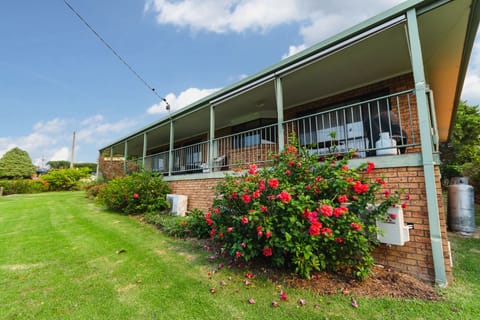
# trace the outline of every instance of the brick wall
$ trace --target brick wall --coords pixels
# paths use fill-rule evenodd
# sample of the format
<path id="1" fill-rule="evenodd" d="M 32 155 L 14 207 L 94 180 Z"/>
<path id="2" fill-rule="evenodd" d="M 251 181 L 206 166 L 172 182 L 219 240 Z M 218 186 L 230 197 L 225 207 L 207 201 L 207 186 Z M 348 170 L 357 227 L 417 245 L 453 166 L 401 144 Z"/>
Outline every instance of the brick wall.
<path id="1" fill-rule="evenodd" d="M 385 189 L 391 191 L 403 189 L 410 196 L 410 200 L 406 201 L 408 207 L 404 209 L 404 223 L 414 223 L 414 230 L 410 230 L 410 241 L 403 246 L 387 245 L 382 244 L 374 252 L 375 262 L 412 275 L 422 280 L 429 282 L 434 282 L 434 271 L 429 229 L 428 213 L 424 181 L 423 167 L 376 168 L 372 174 L 372 178 L 383 176 L 386 182 Z M 202 179 L 175 181 L 169 182 L 173 193 L 188 195 L 188 210 L 198 208 L 205 212 L 210 208 L 214 195 L 213 187 L 222 179 Z M 438 189 L 437 188 L 439 212 L 446 272 L 448 281 L 452 280 L 452 272 L 450 264 L 450 254 L 448 250 L 448 236 L 446 230 L 446 219 L 444 203 L 441 195 L 439 166 L 436 166 L 435 172 Z"/>
<path id="2" fill-rule="evenodd" d="M 404 219 L 405 223 L 414 223 L 414 230 L 410 230 L 410 241 L 403 246 L 393 246 L 382 245 L 375 250 L 374 255 L 376 263 L 392 267 L 398 270 L 411 274 L 420 279 L 427 281 L 434 281 L 434 272 L 432 251 L 430 237 L 428 213 L 424 180 L 423 167 L 406 167 L 382 169 L 375 169 L 373 173 L 377 176 L 384 176 L 386 183 L 385 189 L 394 190 L 404 189 L 406 193 L 410 195 L 410 200 L 406 201 L 407 206 L 404 210 Z M 446 219 L 445 208 L 442 196 L 440 184 L 440 174 L 439 167 L 435 166 L 435 173 L 437 188 L 439 213 L 444 258 L 444 262 L 448 280 L 452 280 L 452 272 L 450 264 L 450 253 L 448 249 L 448 237 L 446 229 Z"/>
<path id="3" fill-rule="evenodd" d="M 188 210 L 196 209 L 200 209 L 206 212 L 210 207 L 214 197 L 214 192 L 213 187 L 217 185 L 217 184 L 220 179 L 196 179 L 194 180 L 186 180 L 172 181 L 168 182 L 168 183 L 172 190 L 172 193 L 176 194 L 187 195 L 188 197 Z"/>

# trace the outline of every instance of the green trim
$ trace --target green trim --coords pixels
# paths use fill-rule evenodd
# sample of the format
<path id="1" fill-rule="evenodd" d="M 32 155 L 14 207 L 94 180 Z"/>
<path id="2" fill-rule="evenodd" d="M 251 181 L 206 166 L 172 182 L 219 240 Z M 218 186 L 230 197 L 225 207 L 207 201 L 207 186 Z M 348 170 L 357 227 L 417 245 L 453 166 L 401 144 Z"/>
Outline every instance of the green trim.
<path id="1" fill-rule="evenodd" d="M 142 164 L 143 168 L 145 168 L 146 162 L 146 156 L 148 145 L 148 139 L 146 131 L 143 136 L 143 142 L 142 159 Z"/>
<path id="2" fill-rule="evenodd" d="M 277 107 L 277 132 L 279 152 L 283 150 L 284 148 L 284 128 L 283 130 L 284 114 L 283 93 L 282 82 L 281 78 L 276 78 L 275 81 L 275 95 Z"/>
<path id="3" fill-rule="evenodd" d="M 418 115 L 421 143 L 422 148 L 421 152 L 424 171 L 425 187 L 428 212 L 429 228 L 435 274 L 435 282 L 441 287 L 445 287 L 447 282 L 443 252 L 442 240 L 439 213 L 437 187 L 435 178 L 432 141 L 428 101 L 427 98 L 427 92 L 420 39 L 416 11 L 414 8 L 407 12 L 407 30 L 410 47 L 413 73 L 415 85 Z"/>
<path id="4" fill-rule="evenodd" d="M 215 127 L 215 113 L 214 106 L 210 104 L 210 127 L 209 146 L 209 167 L 212 168 L 214 167 L 214 151 Z"/>
<path id="5" fill-rule="evenodd" d="M 169 151 L 168 172 L 168 173 L 170 176 L 173 170 L 173 157 L 174 139 L 174 125 L 173 120 L 170 120 L 170 132 Z"/>
<path id="6" fill-rule="evenodd" d="M 423 165 L 421 153 L 413 153 L 411 154 L 407 154 L 391 156 L 381 156 L 355 159 L 349 160 L 349 166 L 353 167 L 357 167 L 367 162 L 372 162 L 375 164 L 375 168 L 379 169 L 386 168 L 413 167 L 418 167 Z M 203 179 L 209 179 L 224 178 L 225 173 L 232 174 L 236 173 L 233 171 L 217 171 L 213 172 L 210 172 L 194 174 L 186 174 L 182 175 L 166 176 L 163 180 L 168 181 L 194 180 Z M 438 154 L 433 154 L 435 165 L 440 165 L 440 158 Z"/>

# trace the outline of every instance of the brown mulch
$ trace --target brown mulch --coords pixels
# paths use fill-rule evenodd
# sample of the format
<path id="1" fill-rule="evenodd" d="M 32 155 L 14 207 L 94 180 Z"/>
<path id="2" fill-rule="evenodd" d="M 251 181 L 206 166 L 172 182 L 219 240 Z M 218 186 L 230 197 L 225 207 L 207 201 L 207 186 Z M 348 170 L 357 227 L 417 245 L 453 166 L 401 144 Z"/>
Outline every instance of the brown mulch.
<path id="1" fill-rule="evenodd" d="M 395 271 L 389 268 L 385 268 L 376 266 L 372 269 L 373 275 L 363 281 L 358 281 L 344 278 L 340 276 L 324 272 L 314 275 L 311 280 L 304 279 L 294 276 L 283 277 L 282 282 L 291 287 L 307 289 L 319 294 L 333 294 L 337 293 L 350 294 L 357 296 L 372 297 L 387 297 L 409 299 L 438 300 L 439 298 L 432 284 L 425 283 L 409 275 Z"/>

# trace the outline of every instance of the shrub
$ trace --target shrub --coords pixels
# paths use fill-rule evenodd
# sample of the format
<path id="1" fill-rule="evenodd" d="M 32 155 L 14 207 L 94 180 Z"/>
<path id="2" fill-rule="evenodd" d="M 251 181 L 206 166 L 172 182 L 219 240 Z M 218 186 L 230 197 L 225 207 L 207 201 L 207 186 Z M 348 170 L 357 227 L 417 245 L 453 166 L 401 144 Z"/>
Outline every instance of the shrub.
<path id="1" fill-rule="evenodd" d="M 42 179 L 48 182 L 50 192 L 51 191 L 79 190 L 80 180 L 83 178 L 90 176 L 90 172 L 88 168 L 77 169 L 75 168 L 69 168 L 67 169 L 58 169 L 49 171 L 47 174 L 42 175 Z"/>
<path id="2" fill-rule="evenodd" d="M 210 228 L 206 222 L 205 215 L 201 210 L 197 209 L 193 209 L 193 210 L 187 213 L 186 222 L 186 234 L 191 237 L 200 238 L 208 238 L 209 236 Z"/>
<path id="3" fill-rule="evenodd" d="M 168 236 L 183 238 L 187 236 L 186 226 L 187 222 L 186 221 L 186 217 L 180 217 L 164 214 L 166 213 L 152 212 L 148 212 L 143 216 L 146 222 L 154 225 Z"/>
<path id="4" fill-rule="evenodd" d="M 104 186 L 106 184 L 102 182 L 91 182 L 84 185 L 84 190 L 86 191 L 87 197 L 93 199 L 97 199 L 99 194 Z"/>
<path id="5" fill-rule="evenodd" d="M 150 172 L 139 172 L 123 177 L 114 179 L 108 182 L 100 191 L 98 195 L 99 200 L 109 208 L 127 214 L 137 214 L 149 212 L 161 211 L 168 208 L 169 204 L 166 200 L 166 194 L 170 192 L 168 184 L 163 180 L 161 176 L 155 175 Z"/>
<path id="6" fill-rule="evenodd" d="M 375 222 L 377 218 L 384 219 L 388 208 L 399 200 L 399 193 L 379 193 L 384 181 L 380 178 L 369 178 L 369 173 L 375 168 L 373 163 L 363 164 L 357 168 L 348 168 L 348 161 L 353 154 L 327 158 L 320 162 L 317 156 L 310 155 L 307 150 L 292 143 L 280 154 L 272 156 L 274 161 L 272 167 L 259 170 L 256 165 L 250 165 L 246 173 L 228 176 L 216 186 L 216 196 L 211 209 L 204 217 L 210 228 L 210 236 L 221 244 L 226 253 L 235 259 L 247 261 L 261 256 L 275 266 L 285 266 L 294 268 L 296 273 L 308 278 L 313 270 L 325 270 L 339 273 L 361 279 L 365 278 L 373 264 L 371 252 L 377 243 L 376 234 L 378 230 Z"/>
<path id="7" fill-rule="evenodd" d="M 32 176 L 35 172 L 35 168 L 29 155 L 26 151 L 22 150 L 17 147 L 15 147 L 4 154 L 0 159 L 0 177 L 4 178 L 13 179 L 28 178 Z"/>
<path id="8" fill-rule="evenodd" d="M 48 191 L 48 183 L 42 180 L 18 179 L 20 180 L 0 180 L 0 187 L 3 187 L 3 195 L 18 194 L 39 193 Z"/>

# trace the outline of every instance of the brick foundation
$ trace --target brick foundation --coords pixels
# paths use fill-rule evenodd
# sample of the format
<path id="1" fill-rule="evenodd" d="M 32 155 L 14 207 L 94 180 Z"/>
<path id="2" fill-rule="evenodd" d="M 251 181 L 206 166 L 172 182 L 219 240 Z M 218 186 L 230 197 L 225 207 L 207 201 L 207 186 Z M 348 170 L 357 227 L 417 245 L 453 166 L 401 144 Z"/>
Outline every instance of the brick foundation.
<path id="1" fill-rule="evenodd" d="M 426 282 L 433 282 L 435 278 L 429 230 L 428 212 L 424 182 L 423 167 L 378 168 L 373 171 L 372 177 L 384 177 L 386 182 L 385 188 L 392 191 L 403 189 L 410 196 L 410 200 L 406 201 L 407 206 L 404 210 L 404 217 L 405 223 L 414 223 L 414 230 L 410 230 L 410 241 L 403 246 L 394 246 L 380 245 L 374 252 L 375 263 L 391 266 L 397 270 L 410 274 Z M 168 182 L 173 193 L 188 195 L 188 209 L 191 210 L 195 208 L 207 211 L 211 205 L 214 197 L 213 187 L 222 179 L 213 178 L 209 179 L 181 180 Z M 448 281 L 452 280 L 452 272 L 450 264 L 450 254 L 448 250 L 448 236 L 446 230 L 446 221 L 445 210 L 440 185 L 440 174 L 439 169 L 437 165 L 435 172 L 438 189 L 437 188 L 439 213 L 443 245 L 444 262 Z"/>

